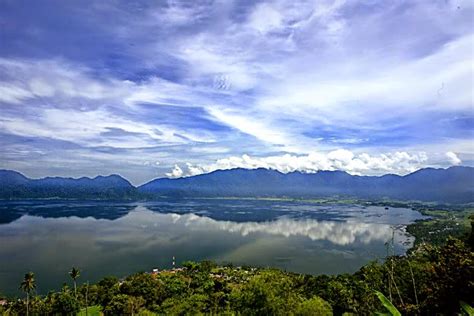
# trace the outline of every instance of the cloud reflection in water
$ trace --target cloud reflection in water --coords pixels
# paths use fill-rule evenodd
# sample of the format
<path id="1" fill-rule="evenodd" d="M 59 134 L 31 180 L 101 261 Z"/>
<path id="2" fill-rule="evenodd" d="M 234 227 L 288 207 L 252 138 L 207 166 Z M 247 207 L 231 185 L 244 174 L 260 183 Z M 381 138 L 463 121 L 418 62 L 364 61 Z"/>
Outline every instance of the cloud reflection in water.
<path id="1" fill-rule="evenodd" d="M 358 222 L 353 220 L 343 221 L 319 221 L 311 219 L 296 220 L 285 216 L 274 221 L 262 222 L 245 222 L 217 221 L 213 219 L 192 214 L 178 215 L 180 214 L 169 214 L 175 224 L 183 224 L 190 229 L 202 229 L 226 231 L 232 233 L 238 233 L 244 236 L 260 233 L 289 237 L 298 236 L 305 236 L 313 240 L 326 240 L 338 245 L 347 245 L 358 241 L 362 243 L 367 244 L 373 241 L 387 241 L 391 238 L 392 232 L 392 226 L 385 224 L 378 224 Z M 400 235 L 401 231 L 397 230 L 397 235 Z"/>

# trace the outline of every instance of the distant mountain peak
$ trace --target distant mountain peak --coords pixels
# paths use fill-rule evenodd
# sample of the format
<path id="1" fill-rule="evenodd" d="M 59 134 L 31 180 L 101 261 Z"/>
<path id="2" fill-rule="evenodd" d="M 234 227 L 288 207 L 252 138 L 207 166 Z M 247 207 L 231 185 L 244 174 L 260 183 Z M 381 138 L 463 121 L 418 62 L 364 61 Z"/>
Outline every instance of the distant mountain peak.
<path id="1" fill-rule="evenodd" d="M 382 176 L 355 176 L 341 170 L 323 170 L 313 173 L 306 173 L 298 171 L 285 173 L 276 170 L 263 168 L 251 169 L 238 168 L 227 170 L 217 170 L 206 174 L 174 179 L 165 178 L 155 179 L 137 188 L 119 174 L 101 175 L 91 178 L 85 177 L 79 178 L 48 177 L 40 179 L 29 179 L 17 171 L 7 170 L 0 170 L 0 198 L 6 199 L 19 198 L 82 198 L 123 199 L 154 198 L 159 196 L 256 197 L 282 197 L 309 198 L 335 196 L 343 196 L 367 199 L 389 198 L 403 200 L 437 201 L 441 202 L 460 203 L 474 202 L 474 167 L 455 166 L 446 169 L 424 168 L 404 176 L 389 174 Z"/>
<path id="2" fill-rule="evenodd" d="M 0 179 L 4 186 L 5 185 L 10 185 L 26 183 L 29 179 L 22 174 L 16 171 L 10 170 L 0 169 Z"/>
<path id="3" fill-rule="evenodd" d="M 414 173 L 404 176 L 390 174 L 382 176 L 356 176 L 340 170 L 322 170 L 314 173 L 292 172 L 286 174 L 272 169 L 248 169 L 238 168 L 227 170 L 218 170 L 202 175 L 173 179 L 163 178 L 153 180 L 139 187 L 140 192 L 154 196 L 161 196 L 165 195 L 178 196 L 253 196 L 262 197 L 281 196 L 302 198 L 325 197 L 334 195 L 368 199 L 390 198 L 404 200 L 438 201 L 443 202 L 464 203 L 474 201 L 474 168 L 470 167 L 457 168 L 439 169 L 430 168 L 421 169 Z"/>
<path id="4" fill-rule="evenodd" d="M 129 181 L 118 175 L 98 176 L 94 178 L 84 177 L 79 178 L 65 177 L 48 177 L 37 179 L 31 179 L 15 171 L 7 170 L 2 170 L 0 173 L 0 198 L 14 199 L 23 198 L 63 198 L 106 199 L 124 199 L 136 198 L 138 195 L 137 190 Z"/>

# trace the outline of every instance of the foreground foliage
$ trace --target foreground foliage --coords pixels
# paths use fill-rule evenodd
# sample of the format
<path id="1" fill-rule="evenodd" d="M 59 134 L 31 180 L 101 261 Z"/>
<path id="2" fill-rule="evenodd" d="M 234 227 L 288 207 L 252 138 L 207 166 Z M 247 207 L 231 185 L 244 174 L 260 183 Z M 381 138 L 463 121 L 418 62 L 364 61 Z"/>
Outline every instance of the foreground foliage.
<path id="1" fill-rule="evenodd" d="M 463 240 L 449 237 L 441 247 L 425 243 L 419 245 L 406 256 L 392 256 L 381 262 L 372 262 L 353 274 L 311 276 L 285 272 L 277 269 L 262 269 L 243 267 L 219 266 L 207 261 L 199 263 L 185 262 L 182 269 L 166 271 L 157 274 L 139 273 L 120 280 L 115 277 L 107 277 L 92 285 L 84 284 L 77 287 L 77 294 L 66 286 L 59 292 L 52 292 L 43 297 L 30 295 L 34 285 L 23 286 L 26 296 L 26 300 L 10 300 L 8 304 L 0 309 L 3 314 L 10 315 L 66 315 L 85 314 L 84 306 L 91 306 L 89 315 L 98 314 L 99 308 L 104 315 L 151 315 L 156 314 L 179 315 L 213 314 L 236 315 L 341 315 L 345 313 L 365 315 L 380 312 L 395 315 L 424 315 L 441 314 L 448 315 L 472 312 L 474 287 L 474 265 L 473 238 L 472 233 Z"/>

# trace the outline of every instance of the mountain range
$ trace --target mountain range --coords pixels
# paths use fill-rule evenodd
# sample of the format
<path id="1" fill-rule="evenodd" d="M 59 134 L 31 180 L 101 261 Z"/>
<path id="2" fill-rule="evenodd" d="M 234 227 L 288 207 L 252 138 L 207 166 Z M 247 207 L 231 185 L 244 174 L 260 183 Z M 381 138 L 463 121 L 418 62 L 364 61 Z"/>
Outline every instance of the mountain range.
<path id="1" fill-rule="evenodd" d="M 0 199 L 41 198 L 106 199 L 152 199 L 165 196 L 172 197 L 274 197 L 315 198 L 340 196 L 367 199 L 376 199 L 385 198 L 401 200 L 411 200 L 456 203 L 465 203 L 474 202 L 474 168 L 457 166 L 444 169 L 424 168 L 404 176 L 389 174 L 381 176 L 355 176 L 342 171 L 321 171 L 314 173 L 291 172 L 286 174 L 275 170 L 263 169 L 244 169 L 218 170 L 211 173 L 176 179 L 162 178 L 156 179 L 135 188 L 130 182 L 118 175 L 100 176 L 93 178 L 82 177 L 77 179 L 56 177 L 48 177 L 40 179 L 30 179 L 18 172 L 9 170 L 0 170 Z"/>
<path id="2" fill-rule="evenodd" d="M 129 181 L 118 175 L 100 176 L 93 178 L 83 177 L 76 179 L 72 178 L 54 177 L 49 177 L 38 179 L 31 179 L 16 171 L 6 170 L 0 170 L 0 199 L 7 199 L 38 198 L 56 198 L 93 199 L 132 199 L 137 197 L 137 188 L 132 185 Z"/>

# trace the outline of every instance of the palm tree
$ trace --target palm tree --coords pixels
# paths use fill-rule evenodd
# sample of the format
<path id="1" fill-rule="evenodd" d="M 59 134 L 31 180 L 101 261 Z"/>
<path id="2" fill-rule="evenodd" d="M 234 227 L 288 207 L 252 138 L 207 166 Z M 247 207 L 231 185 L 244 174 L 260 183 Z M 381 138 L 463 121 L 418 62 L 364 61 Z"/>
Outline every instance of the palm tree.
<path id="1" fill-rule="evenodd" d="M 74 267 L 72 267 L 71 271 L 69 273 L 70 277 L 73 279 L 74 287 L 74 292 L 77 299 L 76 281 L 80 276 L 80 270 Z"/>
<path id="2" fill-rule="evenodd" d="M 33 272 L 30 272 L 26 273 L 23 280 L 20 285 L 19 289 L 23 290 L 26 293 L 27 297 L 26 308 L 27 306 L 26 315 L 28 316 L 29 314 L 29 297 L 32 290 L 36 289 L 36 283 L 35 279 L 34 274 Z"/>

